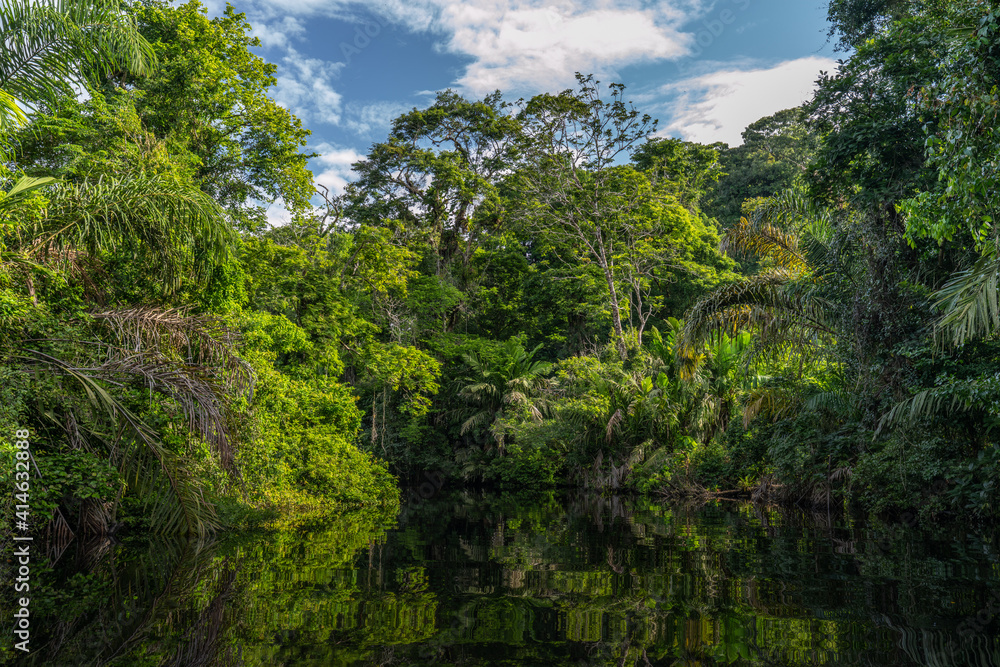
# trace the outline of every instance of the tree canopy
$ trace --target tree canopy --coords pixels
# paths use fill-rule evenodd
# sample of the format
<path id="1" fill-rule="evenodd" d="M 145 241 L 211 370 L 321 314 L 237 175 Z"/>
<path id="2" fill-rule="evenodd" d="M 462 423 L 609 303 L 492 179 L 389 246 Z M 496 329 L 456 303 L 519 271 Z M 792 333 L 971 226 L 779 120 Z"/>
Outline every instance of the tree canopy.
<path id="1" fill-rule="evenodd" d="M 626 86 L 579 73 L 575 88 L 512 102 L 500 90 L 477 100 L 450 90 L 400 116 L 354 167 L 356 177 L 342 193 L 315 188 L 309 168 L 308 129 L 271 98 L 277 69 L 258 56 L 247 18 L 230 7 L 211 20 L 201 4 L 1 1 L 0 144 L 0 447 L 15 454 L 7 434 L 22 424 L 43 436 L 30 454 L 46 487 L 38 512 L 56 534 L 149 530 L 204 535 L 228 527 L 352 506 L 396 508 L 398 479 L 432 470 L 457 481 L 515 489 L 565 485 L 671 496 L 728 494 L 829 507 L 843 499 L 877 512 L 921 507 L 926 515 L 992 516 L 996 503 L 1000 266 L 996 203 L 999 13 L 975 0 L 914 2 L 830 1 L 831 35 L 846 52 L 838 70 L 822 74 L 811 101 L 750 123 L 739 146 L 706 145 L 658 135 L 656 121 L 630 101 Z M 267 225 L 265 209 L 278 202 L 292 214 L 286 225 Z"/>

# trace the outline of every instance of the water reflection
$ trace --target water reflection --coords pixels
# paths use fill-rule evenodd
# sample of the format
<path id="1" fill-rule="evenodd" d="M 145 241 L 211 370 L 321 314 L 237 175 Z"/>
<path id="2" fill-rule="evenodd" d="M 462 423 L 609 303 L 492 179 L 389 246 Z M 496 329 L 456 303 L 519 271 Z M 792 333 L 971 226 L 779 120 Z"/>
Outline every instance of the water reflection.
<path id="1" fill-rule="evenodd" d="M 72 547 L 51 572 L 41 573 L 48 591 L 34 602 L 36 635 L 28 664 L 201 665 L 851 665 L 1000 666 L 1000 575 L 996 536 L 860 524 L 826 514 L 809 515 L 734 503 L 663 507 L 618 497 L 544 495 L 515 498 L 461 492 L 410 504 L 388 528 L 381 517 L 353 515 L 309 527 L 207 543 L 105 544 L 96 549 Z"/>

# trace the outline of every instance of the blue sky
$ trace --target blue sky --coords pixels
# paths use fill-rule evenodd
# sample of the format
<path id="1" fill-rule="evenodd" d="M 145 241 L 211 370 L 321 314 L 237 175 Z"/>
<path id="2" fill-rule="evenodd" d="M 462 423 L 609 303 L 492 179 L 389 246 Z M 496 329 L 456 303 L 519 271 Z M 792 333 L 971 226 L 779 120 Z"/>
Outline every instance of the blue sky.
<path id="1" fill-rule="evenodd" d="M 622 82 L 638 109 L 660 119 L 659 134 L 708 143 L 716 141 L 739 144 L 741 131 L 754 120 L 808 100 L 819 71 L 834 69 L 836 55 L 827 37 L 826 4 L 820 0 L 439 0 L 236 0 L 233 7 L 246 14 L 262 44 L 259 54 L 279 67 L 275 99 L 300 117 L 313 133 L 310 147 L 321 155 L 311 163 L 317 181 L 338 192 L 350 178 L 350 164 L 364 156 L 371 144 L 385 138 L 392 118 L 414 107 L 427 106 L 436 91 L 451 88 L 473 99 L 499 88 L 509 100 L 574 87 L 574 72 L 593 73 L 604 82 Z M 218 14 L 226 5 L 208 0 L 209 14 Z M 276 223 L 284 216 L 279 204 L 270 214 Z"/>

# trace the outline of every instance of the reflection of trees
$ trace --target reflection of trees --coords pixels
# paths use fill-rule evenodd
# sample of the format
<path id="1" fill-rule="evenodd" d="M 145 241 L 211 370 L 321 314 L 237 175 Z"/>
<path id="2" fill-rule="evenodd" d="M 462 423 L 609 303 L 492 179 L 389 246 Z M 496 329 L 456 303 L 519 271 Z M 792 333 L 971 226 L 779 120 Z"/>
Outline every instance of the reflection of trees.
<path id="1" fill-rule="evenodd" d="M 388 627 L 422 609 L 423 626 L 433 629 L 433 594 L 418 590 L 412 579 L 403 584 L 413 590 L 360 600 L 353 567 L 355 554 L 384 539 L 385 517 L 354 513 L 319 524 L 219 542 L 159 540 L 138 548 L 107 542 L 71 547 L 52 573 L 40 568 L 33 584 L 33 652 L 25 664 L 44 665 L 248 665 L 271 664 L 275 643 L 288 645 L 276 653 L 309 654 L 312 645 L 330 639 L 339 613 L 354 619 L 367 617 Z M 407 640 L 406 636 L 375 629 L 367 643 L 384 643 L 386 638 Z M 344 625 L 344 633 L 363 638 L 366 631 L 356 623 Z M 423 630 L 408 640 L 430 636 Z M 335 640 L 327 650 L 332 655 L 337 652 Z"/>
<path id="2" fill-rule="evenodd" d="M 459 520 L 453 520 L 430 539 L 453 560 L 448 574 L 457 574 L 455 600 L 475 599 L 477 634 L 453 639 L 448 664 L 491 664 L 477 645 L 506 646 L 506 659 L 541 660 L 540 648 L 518 647 L 511 637 L 513 627 L 525 628 L 517 637 L 538 639 L 532 627 L 558 627 L 561 641 L 568 641 L 551 664 L 737 664 L 756 665 L 838 664 L 905 665 L 914 660 L 896 646 L 898 634 L 872 615 L 873 610 L 909 607 L 940 558 L 928 552 L 920 569 L 922 581 L 908 579 L 905 586 L 865 577 L 866 551 L 873 541 L 870 529 L 845 526 L 842 519 L 827 513 L 810 516 L 757 506 L 737 507 L 730 513 L 702 505 L 684 505 L 648 512 L 621 498 L 580 495 L 555 510 L 543 502 L 536 510 L 527 499 L 519 509 L 504 508 L 505 523 L 498 527 L 466 508 Z M 939 599 L 929 606 L 924 596 L 923 613 L 946 615 L 952 612 Z M 951 591 L 962 585 L 939 572 L 936 582 Z M 458 547 L 452 552 L 440 544 L 454 534 Z M 899 538 L 898 547 L 912 549 L 912 539 Z M 441 508 L 427 508 L 428 514 L 442 515 Z M 445 611 L 454 601 L 442 598 Z M 906 560 L 897 560 L 897 567 L 906 568 Z"/>
<path id="3" fill-rule="evenodd" d="M 63 598 L 38 601 L 39 625 L 48 635 L 33 664 L 117 664 L 207 665 L 227 664 L 434 665 L 912 665 L 935 667 L 1000 664 L 993 624 L 965 643 L 952 641 L 961 622 L 989 606 L 997 558 L 994 542 L 923 537 L 900 529 L 847 523 L 825 514 L 815 517 L 755 505 L 643 507 L 625 498 L 576 496 L 565 502 L 551 495 L 502 498 L 470 493 L 432 498 L 415 508 L 400 529 L 383 538 L 378 520 L 363 515 L 216 544 L 159 543 L 141 551 L 116 545 L 76 551 L 78 579 L 64 578 L 48 589 L 65 591 Z"/>
<path id="4" fill-rule="evenodd" d="M 75 551 L 76 574 L 61 582 L 52 582 L 33 596 L 35 633 L 31 646 L 36 649 L 28 658 L 28 664 L 49 665 L 69 664 L 90 665 L 130 664 L 135 653 L 147 651 L 164 657 L 161 664 L 188 665 L 218 664 L 229 651 L 223 642 L 223 629 L 229 620 L 226 614 L 228 601 L 235 595 L 239 566 L 238 559 L 215 560 L 217 545 L 197 540 L 151 542 L 143 551 L 130 551 L 105 539 L 94 543 L 82 544 Z M 178 614 L 178 605 L 198 600 L 198 611 L 188 614 Z"/>

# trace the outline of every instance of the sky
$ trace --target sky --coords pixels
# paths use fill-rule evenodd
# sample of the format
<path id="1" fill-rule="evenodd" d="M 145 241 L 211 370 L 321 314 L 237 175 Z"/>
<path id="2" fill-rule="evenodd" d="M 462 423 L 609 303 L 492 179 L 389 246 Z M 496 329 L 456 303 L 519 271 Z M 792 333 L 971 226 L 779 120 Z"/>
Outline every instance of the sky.
<path id="1" fill-rule="evenodd" d="M 824 0 L 446 0 L 232 0 L 235 10 L 245 13 L 262 45 L 256 53 L 278 66 L 274 99 L 299 117 L 312 132 L 309 148 L 320 155 L 310 163 L 317 182 L 338 193 L 351 178 L 351 164 L 361 159 L 372 144 L 386 138 L 392 119 L 404 112 L 431 104 L 436 92 L 450 88 L 474 100 L 499 89 L 508 100 L 575 87 L 575 73 L 595 74 L 603 83 L 618 82 L 626 85 L 626 96 L 641 111 L 659 119 L 658 135 L 706 143 L 721 141 L 738 146 L 742 130 L 753 121 L 808 100 L 821 71 L 835 70 L 837 55 L 828 36 Z M 225 9 L 225 0 L 207 0 L 209 15 L 217 15 Z M 278 203 L 268 213 L 274 223 L 286 215 Z"/>

